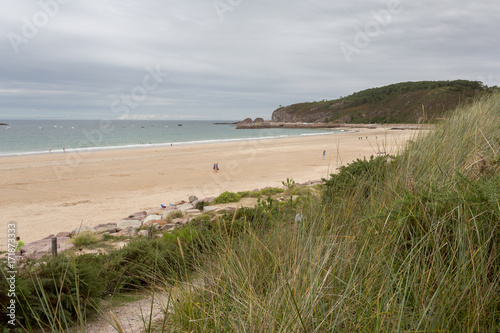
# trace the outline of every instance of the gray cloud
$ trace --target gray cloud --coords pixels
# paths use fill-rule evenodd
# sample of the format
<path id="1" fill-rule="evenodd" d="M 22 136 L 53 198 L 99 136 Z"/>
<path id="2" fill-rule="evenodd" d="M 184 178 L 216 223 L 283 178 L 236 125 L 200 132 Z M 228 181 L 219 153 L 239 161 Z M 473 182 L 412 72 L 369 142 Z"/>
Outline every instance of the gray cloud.
<path id="1" fill-rule="evenodd" d="M 416 1 L 402 0 L 332 2 L 325 0 L 300 1 L 292 0 L 263 1 L 255 0 L 115 1 L 40 0 L 27 2 L 4 2 L 0 17 L 0 58 L 0 118 L 24 117 L 63 118 L 117 118 L 123 115 L 113 111 L 113 102 L 125 95 L 136 94 L 126 118 L 150 118 L 237 119 L 260 116 L 268 118 L 276 107 L 298 102 L 337 98 L 366 88 L 404 81 L 470 79 L 490 78 L 488 82 L 497 82 L 500 77 L 500 65 L 497 59 L 500 49 L 498 41 L 500 3 L 491 1 Z M 164 78 L 153 88 L 144 89 L 144 81 L 149 69 L 159 67 Z"/>

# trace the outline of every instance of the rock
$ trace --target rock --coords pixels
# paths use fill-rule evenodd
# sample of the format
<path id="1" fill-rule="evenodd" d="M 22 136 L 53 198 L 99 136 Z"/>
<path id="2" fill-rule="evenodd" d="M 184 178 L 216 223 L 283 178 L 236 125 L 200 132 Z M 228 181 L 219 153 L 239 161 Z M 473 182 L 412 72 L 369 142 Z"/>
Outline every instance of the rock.
<path id="1" fill-rule="evenodd" d="M 164 230 L 168 230 L 173 228 L 176 227 L 176 224 L 166 224 L 160 227 L 162 228 L 159 229 Z"/>
<path id="2" fill-rule="evenodd" d="M 26 251 L 24 256 L 33 260 L 40 259 L 43 255 L 52 253 L 52 240 L 47 238 L 27 244 L 22 248 Z M 58 253 L 67 250 L 75 246 L 71 242 L 71 237 L 57 237 L 57 245 Z"/>
<path id="3" fill-rule="evenodd" d="M 203 206 L 203 211 L 206 212 L 211 212 L 215 211 L 219 209 L 219 207 L 213 206 L 205 206 L 204 208 Z"/>
<path id="4" fill-rule="evenodd" d="M 148 230 L 140 230 L 137 234 L 138 236 L 147 237 L 148 235 Z"/>
<path id="5" fill-rule="evenodd" d="M 55 236 L 59 238 L 60 237 L 69 237 L 67 238 L 71 237 L 71 233 L 69 232 L 60 232 Z"/>
<path id="6" fill-rule="evenodd" d="M 127 227 L 115 234 L 112 235 L 115 236 L 120 237 L 122 236 L 129 237 L 134 236 L 136 232 L 136 228 L 132 226 L 129 226 Z"/>
<path id="7" fill-rule="evenodd" d="M 188 203 L 185 203 L 180 206 L 176 208 L 182 212 L 185 212 L 190 209 L 193 209 L 194 207 L 193 205 Z"/>
<path id="8" fill-rule="evenodd" d="M 140 211 L 128 216 L 128 217 L 121 220 L 138 220 L 142 222 L 146 217 L 148 215 L 146 211 Z"/>
<path id="9" fill-rule="evenodd" d="M 261 118 L 257 117 L 259 118 L 255 118 L 254 123 L 262 123 L 265 121 L 263 120 L 265 119 Z"/>
<path id="10" fill-rule="evenodd" d="M 90 227 L 83 225 L 81 226 L 76 228 L 71 231 L 71 232 L 72 235 L 76 235 L 81 233 L 89 231 L 89 232 L 93 231 Z"/>
<path id="11" fill-rule="evenodd" d="M 144 219 L 143 224 L 146 225 L 146 223 L 153 221 L 160 220 L 162 219 L 162 216 L 160 215 L 149 215 Z"/>
<path id="12" fill-rule="evenodd" d="M 252 119 L 251 118 L 247 118 L 243 120 L 238 123 L 253 123 Z"/>
<path id="13" fill-rule="evenodd" d="M 156 225 L 154 224 L 158 225 L 162 225 L 168 222 L 164 219 L 159 219 L 161 220 L 155 220 L 149 221 L 145 223 L 143 223 L 143 226 Z"/>
<path id="14" fill-rule="evenodd" d="M 190 203 L 192 204 L 192 205 L 196 207 L 196 206 L 199 202 L 203 202 L 200 200 L 196 200 Z"/>
<path id="15" fill-rule="evenodd" d="M 117 224 L 118 223 L 108 223 L 106 224 L 100 224 L 96 226 L 95 226 L 92 228 L 96 231 L 94 232 L 101 233 L 108 232 L 112 233 L 116 232 Z"/>
<path id="16" fill-rule="evenodd" d="M 195 196 L 193 195 L 191 196 L 189 196 L 189 202 L 192 203 L 197 200 L 199 199 Z"/>
<path id="17" fill-rule="evenodd" d="M 117 228 L 120 229 L 124 229 L 128 227 L 131 227 L 138 228 L 142 226 L 142 222 L 139 220 L 122 220 L 117 223 Z"/>
<path id="18" fill-rule="evenodd" d="M 187 202 L 183 200 L 181 201 L 179 201 L 175 203 L 175 206 L 179 206 L 184 204 Z"/>
<path id="19" fill-rule="evenodd" d="M 194 215 L 198 215 L 201 214 L 200 210 L 195 208 L 191 209 L 189 209 L 185 211 L 188 214 Z"/>
<path id="20" fill-rule="evenodd" d="M 207 197 L 202 200 L 202 201 L 206 202 L 210 202 L 214 201 L 215 197 L 211 196 L 213 197 Z"/>
<path id="21" fill-rule="evenodd" d="M 182 224 L 182 225 L 187 223 L 188 221 L 188 219 L 186 218 L 176 218 L 172 220 L 172 223 L 177 224 Z"/>
<path id="22" fill-rule="evenodd" d="M 251 192 L 258 192 L 261 190 L 257 188 L 257 189 L 252 190 Z"/>
<path id="23" fill-rule="evenodd" d="M 43 238 L 44 239 L 51 239 L 56 236 L 53 234 L 50 235 Z"/>

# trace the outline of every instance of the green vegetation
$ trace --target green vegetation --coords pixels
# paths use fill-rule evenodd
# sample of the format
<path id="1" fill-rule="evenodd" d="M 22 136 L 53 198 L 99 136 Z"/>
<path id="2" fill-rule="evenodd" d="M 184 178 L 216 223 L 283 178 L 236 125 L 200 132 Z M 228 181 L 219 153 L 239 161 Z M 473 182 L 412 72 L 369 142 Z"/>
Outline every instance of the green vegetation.
<path id="1" fill-rule="evenodd" d="M 218 204 L 223 203 L 237 202 L 241 199 L 241 195 L 237 193 L 226 191 L 221 194 L 216 198 L 214 199 L 214 203 Z"/>
<path id="2" fill-rule="evenodd" d="M 366 123 L 404 123 L 435 122 L 446 116 L 448 112 L 454 110 L 460 103 L 467 103 L 482 94 L 491 94 L 499 89 L 495 87 L 489 88 L 477 81 L 456 80 L 454 81 L 432 81 L 404 82 L 377 88 L 368 89 L 334 100 L 295 104 L 286 107 L 286 112 L 298 122 L 311 122 Z M 280 121 L 275 119 L 273 114 L 273 120 Z"/>
<path id="3" fill-rule="evenodd" d="M 256 206 L 216 217 L 202 216 L 186 226 L 153 240 L 137 239 L 125 247 L 108 255 L 83 255 L 72 258 L 62 256 L 20 271 L 16 285 L 21 323 L 29 330 L 34 326 L 54 331 L 68 331 L 71 323 L 83 323 L 88 312 L 94 311 L 103 295 L 156 286 L 176 294 L 163 318 L 147 326 L 159 332 L 412 332 L 500 332 L 500 162 L 500 94 L 495 94 L 458 109 L 449 119 L 427 135 L 416 138 L 399 156 L 382 156 L 356 161 L 341 168 L 321 186 L 304 190 L 287 179 L 287 193 L 303 192 L 299 199 L 279 202 L 271 197 L 258 201 Z M 7 296 L 1 293 L 0 304 L 7 304 Z M 7 290 L 6 281 L 1 279 L 0 288 Z"/>
<path id="4" fill-rule="evenodd" d="M 84 232 L 80 234 L 73 240 L 73 243 L 76 247 L 81 246 L 86 246 L 91 245 L 97 243 L 99 239 L 97 235 L 97 234 L 89 232 Z"/>

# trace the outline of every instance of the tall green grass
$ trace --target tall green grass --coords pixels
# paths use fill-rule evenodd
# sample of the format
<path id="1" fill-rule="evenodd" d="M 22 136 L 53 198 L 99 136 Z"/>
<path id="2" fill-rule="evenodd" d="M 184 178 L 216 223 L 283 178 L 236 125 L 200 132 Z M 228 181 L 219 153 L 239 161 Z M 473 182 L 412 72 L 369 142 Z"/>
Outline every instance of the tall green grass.
<path id="1" fill-rule="evenodd" d="M 265 229 L 260 227 L 261 217 L 244 214 L 237 219 L 221 222 L 210 238 L 210 247 L 214 250 L 198 266 L 198 273 L 204 282 L 181 294 L 169 319 L 172 331 L 217 332 L 243 331 L 260 332 L 500 332 L 500 157 L 500 94 L 457 109 L 448 120 L 433 131 L 416 139 L 398 156 L 355 161 L 328 180 L 323 198 L 310 196 L 297 207 L 289 207 L 269 215 Z M 239 223 L 242 231 L 234 235 L 224 231 L 235 223 Z M 294 222 L 295 212 L 301 213 L 301 221 Z"/>

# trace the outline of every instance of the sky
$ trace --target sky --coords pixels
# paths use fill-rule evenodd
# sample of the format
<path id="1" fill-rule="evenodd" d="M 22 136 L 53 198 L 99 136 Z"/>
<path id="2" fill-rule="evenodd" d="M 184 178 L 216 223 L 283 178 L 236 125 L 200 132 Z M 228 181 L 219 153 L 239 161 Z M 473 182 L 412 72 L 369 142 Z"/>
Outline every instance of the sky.
<path id="1" fill-rule="evenodd" d="M 283 0 L 38 0 L 11 1 L 0 0 L 0 119 L 147 119 L 240 120 L 248 117 L 270 119 L 273 111 L 281 105 L 335 99 L 365 89 L 406 81 L 467 79 L 493 86 L 500 84 L 500 0 L 383 0 L 379 1 Z"/>

